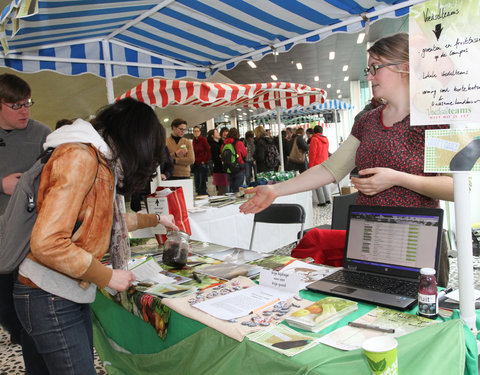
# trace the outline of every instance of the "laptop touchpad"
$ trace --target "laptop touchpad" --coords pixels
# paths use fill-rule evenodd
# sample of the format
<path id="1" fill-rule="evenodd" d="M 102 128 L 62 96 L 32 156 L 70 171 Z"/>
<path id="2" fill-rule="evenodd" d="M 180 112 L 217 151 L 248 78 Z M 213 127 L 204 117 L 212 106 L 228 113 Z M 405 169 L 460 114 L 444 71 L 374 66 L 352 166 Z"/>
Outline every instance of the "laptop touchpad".
<path id="1" fill-rule="evenodd" d="M 356 289 L 347 287 L 345 286 L 338 285 L 331 289 L 331 291 L 340 293 L 349 294 L 350 294 L 357 290 Z"/>

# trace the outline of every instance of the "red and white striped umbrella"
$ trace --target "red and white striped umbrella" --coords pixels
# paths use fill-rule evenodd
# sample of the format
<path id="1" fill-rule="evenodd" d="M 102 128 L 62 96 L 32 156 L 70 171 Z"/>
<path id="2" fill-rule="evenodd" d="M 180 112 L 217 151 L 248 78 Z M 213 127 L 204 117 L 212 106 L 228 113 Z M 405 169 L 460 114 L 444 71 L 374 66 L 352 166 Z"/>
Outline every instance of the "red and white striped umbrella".
<path id="1" fill-rule="evenodd" d="M 305 106 L 317 102 L 323 103 L 327 94 L 323 89 L 315 88 L 300 84 L 293 83 L 277 82 L 254 84 L 232 84 L 194 81 L 174 80 L 152 78 L 145 81 L 118 97 L 117 100 L 127 97 L 131 97 L 148 104 L 162 108 L 171 105 L 221 106 L 237 106 L 272 109 L 276 107 L 289 108 L 300 105 Z"/>

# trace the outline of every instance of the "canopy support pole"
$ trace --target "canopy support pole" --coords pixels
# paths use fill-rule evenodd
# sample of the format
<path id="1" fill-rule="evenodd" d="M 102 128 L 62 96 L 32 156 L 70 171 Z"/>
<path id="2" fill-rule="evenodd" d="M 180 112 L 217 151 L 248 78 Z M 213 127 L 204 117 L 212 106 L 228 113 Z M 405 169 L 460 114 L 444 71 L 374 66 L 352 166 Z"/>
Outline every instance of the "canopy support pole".
<path id="1" fill-rule="evenodd" d="M 285 170 L 283 154 L 283 141 L 281 131 L 281 122 L 280 109 L 279 104 L 280 106 L 280 100 L 277 99 L 279 98 L 276 98 L 276 106 L 275 104 L 277 118 L 278 130 L 278 141 L 279 145 L 280 161 L 280 171 L 284 171 Z M 279 94 L 275 93 L 275 98 Z"/>
<path id="2" fill-rule="evenodd" d="M 106 83 L 107 95 L 108 103 L 110 104 L 114 103 L 115 100 L 113 86 L 112 68 L 112 64 L 110 63 L 111 59 L 111 57 L 108 40 L 103 39 L 105 40 L 102 40 L 102 44 L 103 52 L 105 60 L 105 73 Z"/>

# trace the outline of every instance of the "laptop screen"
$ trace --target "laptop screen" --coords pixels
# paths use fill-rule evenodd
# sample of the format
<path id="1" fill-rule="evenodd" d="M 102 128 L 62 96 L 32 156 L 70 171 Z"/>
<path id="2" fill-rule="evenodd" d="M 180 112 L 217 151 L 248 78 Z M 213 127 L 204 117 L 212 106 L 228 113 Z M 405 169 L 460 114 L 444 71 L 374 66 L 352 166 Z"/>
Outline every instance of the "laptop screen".
<path id="1" fill-rule="evenodd" d="M 437 269 L 438 263 L 436 259 L 439 251 L 443 216 L 443 211 L 439 209 L 363 206 L 350 206 L 345 257 L 350 266 L 355 265 L 362 269 L 369 266 L 376 267 L 389 268 L 390 272 L 396 274 L 411 271 L 417 272 L 421 267 L 428 267 Z"/>

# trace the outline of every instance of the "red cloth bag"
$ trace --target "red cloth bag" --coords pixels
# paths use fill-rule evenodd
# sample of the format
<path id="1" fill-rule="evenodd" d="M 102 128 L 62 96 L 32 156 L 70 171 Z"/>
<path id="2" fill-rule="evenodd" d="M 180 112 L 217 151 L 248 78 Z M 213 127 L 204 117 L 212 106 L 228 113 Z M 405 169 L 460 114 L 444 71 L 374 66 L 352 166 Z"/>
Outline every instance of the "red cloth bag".
<path id="1" fill-rule="evenodd" d="M 346 236 L 346 230 L 335 230 L 314 228 L 307 232 L 292 251 L 291 256 L 296 258 L 303 259 L 309 257 L 313 258 L 317 264 L 321 264 L 338 267 L 342 266 Z"/>
<path id="2" fill-rule="evenodd" d="M 161 215 L 170 214 L 174 216 L 175 223 L 181 231 L 185 232 L 189 235 L 191 235 L 191 231 L 186 204 L 182 187 L 171 187 L 159 186 L 155 192 L 147 196 L 147 207 L 149 213 L 156 213 Z M 165 233 L 155 234 L 155 236 L 160 245 L 166 241 L 166 230 L 163 230 Z M 170 189 L 170 194 L 165 194 L 164 190 Z"/>

